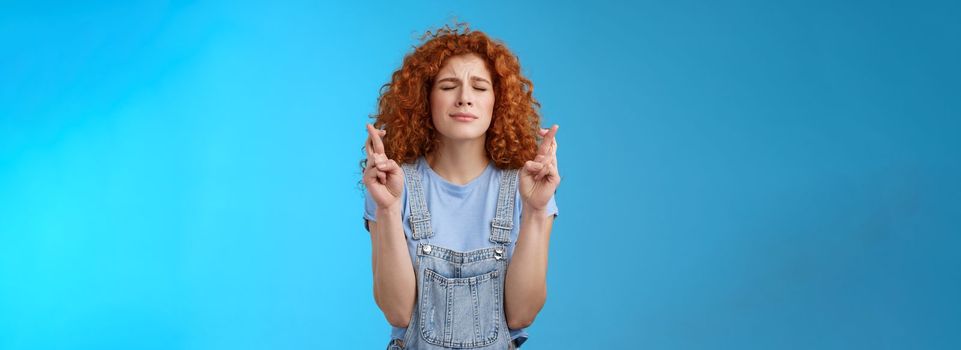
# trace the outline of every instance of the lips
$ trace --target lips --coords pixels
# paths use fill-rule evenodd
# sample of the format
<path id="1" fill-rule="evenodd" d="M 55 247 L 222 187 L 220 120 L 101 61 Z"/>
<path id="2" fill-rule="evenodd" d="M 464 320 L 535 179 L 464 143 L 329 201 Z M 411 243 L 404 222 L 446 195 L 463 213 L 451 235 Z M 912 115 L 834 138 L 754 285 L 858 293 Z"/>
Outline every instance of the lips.
<path id="1" fill-rule="evenodd" d="M 476 119 L 478 118 L 474 115 L 469 113 L 454 113 L 449 116 L 456 120 L 468 122 Z"/>

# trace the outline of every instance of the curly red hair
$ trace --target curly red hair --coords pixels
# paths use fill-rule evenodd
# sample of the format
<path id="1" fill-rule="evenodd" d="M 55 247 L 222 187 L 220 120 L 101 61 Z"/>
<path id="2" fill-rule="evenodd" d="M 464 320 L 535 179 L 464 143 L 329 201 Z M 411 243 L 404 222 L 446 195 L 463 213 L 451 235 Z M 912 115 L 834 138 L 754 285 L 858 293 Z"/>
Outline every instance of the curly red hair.
<path id="1" fill-rule="evenodd" d="M 537 132 L 540 124 L 539 103 L 533 96 L 533 83 L 522 75 L 518 58 L 501 42 L 493 40 L 483 32 L 471 30 L 465 22 L 452 27 L 447 25 L 433 32 L 428 30 L 421 39 L 422 44 L 404 58 L 401 68 L 394 72 L 390 82 L 382 86 L 378 104 L 378 113 L 373 116 L 374 126 L 388 131 L 383 140 L 387 157 L 394 160 L 399 164 L 408 163 L 437 149 L 439 142 L 438 132 L 432 122 L 429 98 L 434 79 L 448 58 L 464 54 L 475 54 L 483 60 L 491 73 L 495 100 L 491 124 L 487 131 L 485 146 L 488 156 L 495 166 L 502 169 L 521 168 L 526 161 L 534 159 L 537 147 Z"/>

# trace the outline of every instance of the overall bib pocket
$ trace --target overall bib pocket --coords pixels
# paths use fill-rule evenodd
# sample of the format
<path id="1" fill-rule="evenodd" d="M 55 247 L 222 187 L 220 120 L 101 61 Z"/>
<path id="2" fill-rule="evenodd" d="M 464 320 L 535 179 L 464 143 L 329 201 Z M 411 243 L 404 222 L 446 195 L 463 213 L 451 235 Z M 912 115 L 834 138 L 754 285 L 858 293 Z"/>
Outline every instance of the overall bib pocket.
<path id="1" fill-rule="evenodd" d="M 486 346 L 495 342 L 498 336 L 502 303 L 501 291 L 499 287 L 497 270 L 471 277 L 459 278 L 446 277 L 430 269 L 424 269 L 423 286 L 420 297 L 420 334 L 426 342 L 439 346 L 459 348 L 473 348 Z"/>

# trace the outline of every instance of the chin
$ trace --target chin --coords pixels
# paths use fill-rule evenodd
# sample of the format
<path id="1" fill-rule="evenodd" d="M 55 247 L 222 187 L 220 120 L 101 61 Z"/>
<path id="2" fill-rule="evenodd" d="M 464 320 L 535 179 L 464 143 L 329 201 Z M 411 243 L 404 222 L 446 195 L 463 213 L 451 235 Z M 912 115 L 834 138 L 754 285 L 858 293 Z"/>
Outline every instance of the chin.
<path id="1" fill-rule="evenodd" d="M 449 139 L 454 140 L 470 140 L 484 137 L 488 128 L 470 127 L 462 127 L 445 128 L 439 129 L 440 134 Z"/>
<path id="2" fill-rule="evenodd" d="M 441 133 L 447 138 L 453 140 L 462 141 L 471 140 L 479 138 L 483 138 L 486 134 L 482 132 L 480 133 L 473 132 L 469 133 L 465 132 L 457 132 L 453 133 Z"/>

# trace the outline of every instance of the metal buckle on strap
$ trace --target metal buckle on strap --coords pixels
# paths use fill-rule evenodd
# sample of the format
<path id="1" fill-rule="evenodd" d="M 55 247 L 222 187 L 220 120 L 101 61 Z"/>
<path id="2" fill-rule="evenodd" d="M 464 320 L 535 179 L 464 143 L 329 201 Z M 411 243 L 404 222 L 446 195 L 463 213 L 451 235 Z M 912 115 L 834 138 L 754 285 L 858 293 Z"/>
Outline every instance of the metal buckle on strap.
<path id="1" fill-rule="evenodd" d="M 510 221 L 504 221 L 496 218 L 491 221 L 492 230 L 490 240 L 495 243 L 504 243 L 510 241 L 510 233 L 512 229 L 513 225 Z"/>
<path id="2" fill-rule="evenodd" d="M 504 251 L 503 247 L 496 247 L 494 251 L 494 256 L 495 260 L 499 260 L 503 259 L 504 255 Z"/>
<path id="3" fill-rule="evenodd" d="M 391 341 L 389 342 L 387 350 L 401 350 L 405 348 L 405 344 L 403 340 L 402 339 L 398 339 L 394 338 L 396 339 L 391 339 Z"/>
<path id="4" fill-rule="evenodd" d="M 511 221 L 505 221 L 496 218 L 492 220 L 491 224 L 493 228 L 501 229 L 511 231 L 513 226 Z"/>
<path id="5" fill-rule="evenodd" d="M 431 218 L 429 212 L 425 212 L 419 213 L 422 215 L 412 214 L 410 218 L 410 225 L 414 240 L 415 239 L 429 238 L 434 235 L 431 226 L 430 220 Z"/>
<path id="6" fill-rule="evenodd" d="M 429 212 L 424 212 L 420 215 L 412 214 L 410 217 L 410 223 L 412 227 L 413 227 L 418 224 L 425 222 L 429 222 L 431 218 Z"/>

